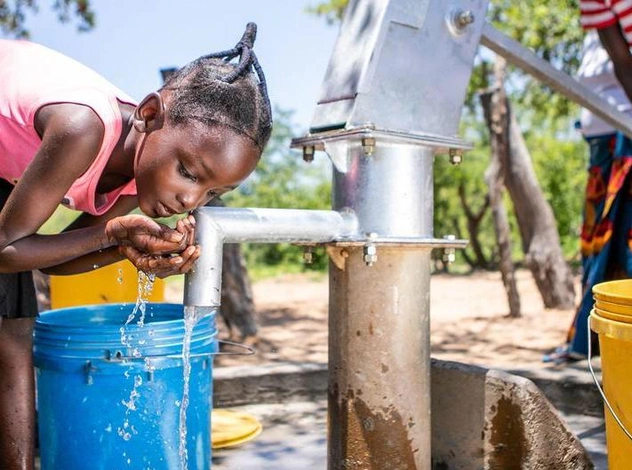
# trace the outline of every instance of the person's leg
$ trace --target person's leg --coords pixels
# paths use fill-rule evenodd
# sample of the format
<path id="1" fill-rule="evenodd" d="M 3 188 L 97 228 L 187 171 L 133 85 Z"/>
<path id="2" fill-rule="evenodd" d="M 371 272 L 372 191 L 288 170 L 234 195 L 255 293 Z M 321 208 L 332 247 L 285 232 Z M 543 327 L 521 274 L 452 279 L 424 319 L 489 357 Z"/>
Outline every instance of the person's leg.
<path id="1" fill-rule="evenodd" d="M 0 324 L 0 469 L 7 470 L 32 470 L 34 466 L 35 419 L 34 375 L 32 356 L 32 333 L 34 318 L 3 318 Z"/>

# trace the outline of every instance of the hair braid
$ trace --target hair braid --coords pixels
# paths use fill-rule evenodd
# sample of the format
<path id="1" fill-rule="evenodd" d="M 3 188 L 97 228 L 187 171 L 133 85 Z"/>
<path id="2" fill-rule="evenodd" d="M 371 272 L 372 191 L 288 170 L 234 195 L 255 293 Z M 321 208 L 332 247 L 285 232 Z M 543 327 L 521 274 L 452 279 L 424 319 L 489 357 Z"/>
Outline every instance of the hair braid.
<path id="1" fill-rule="evenodd" d="M 262 151 L 270 137 L 272 126 L 272 114 L 264 73 L 253 50 L 257 30 L 256 23 L 248 23 L 242 38 L 233 49 L 205 55 L 195 60 L 169 77 L 162 89 L 173 91 L 172 101 L 168 111 L 168 118 L 175 124 L 182 124 L 195 119 L 208 125 L 221 125 L 226 126 L 253 140 Z M 240 57 L 237 64 L 230 63 L 235 57 Z"/>

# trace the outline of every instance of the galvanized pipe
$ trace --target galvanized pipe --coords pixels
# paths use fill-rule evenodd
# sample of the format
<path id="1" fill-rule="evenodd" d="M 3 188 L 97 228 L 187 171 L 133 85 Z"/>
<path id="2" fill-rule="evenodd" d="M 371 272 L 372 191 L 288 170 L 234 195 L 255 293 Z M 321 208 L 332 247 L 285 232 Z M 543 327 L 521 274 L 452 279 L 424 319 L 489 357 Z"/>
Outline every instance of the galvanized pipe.
<path id="1" fill-rule="evenodd" d="M 329 370 L 328 425 L 329 439 L 328 466 L 329 470 L 429 470 L 431 450 L 429 328 L 429 268 L 430 250 L 404 250 L 380 249 L 378 262 L 371 268 L 364 266 L 361 249 L 350 249 L 344 269 L 332 265 L 330 269 Z"/>
<path id="2" fill-rule="evenodd" d="M 430 248 L 394 248 L 377 245 L 377 263 L 367 268 L 363 248 L 339 246 L 340 254 L 336 258 L 345 262 L 332 263 L 330 267 L 329 350 L 329 435 L 328 470 L 427 470 L 431 469 L 429 317 Z M 361 230 L 389 236 L 432 236 L 433 209 L 432 166 L 434 149 L 427 147 L 377 141 L 372 155 L 367 156 L 357 142 L 350 142 L 347 156 L 349 163 L 347 172 L 334 171 L 334 208 L 350 206 L 357 214 Z"/>
<path id="3" fill-rule="evenodd" d="M 351 208 L 357 216 L 361 231 L 368 233 L 375 233 L 380 237 L 432 237 L 433 229 L 433 157 L 435 149 L 418 145 L 400 144 L 395 141 L 389 142 L 378 140 L 374 149 L 369 155 L 358 139 L 346 141 L 346 154 L 347 166 L 344 170 L 334 167 L 333 189 L 333 205 L 334 209 Z"/>
<path id="4" fill-rule="evenodd" d="M 311 210 L 205 207 L 195 210 L 197 243 L 204 248 L 193 270 L 185 276 L 184 304 L 188 306 L 215 307 L 220 306 L 221 288 L 222 250 L 224 243 L 252 242 L 261 243 L 324 243 L 349 238 L 357 235 L 357 220 L 354 214 L 345 210 L 340 212 Z"/>

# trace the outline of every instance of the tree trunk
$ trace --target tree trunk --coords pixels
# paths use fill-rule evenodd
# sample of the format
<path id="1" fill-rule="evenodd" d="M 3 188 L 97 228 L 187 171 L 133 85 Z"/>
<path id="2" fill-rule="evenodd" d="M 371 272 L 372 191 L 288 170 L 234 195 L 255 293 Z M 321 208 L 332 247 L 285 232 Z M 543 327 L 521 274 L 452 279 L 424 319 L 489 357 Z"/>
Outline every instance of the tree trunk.
<path id="1" fill-rule="evenodd" d="M 464 184 L 461 183 L 458 188 L 459 199 L 466 215 L 469 243 L 474 253 L 475 259 L 471 261 L 464 250 L 463 255 L 472 268 L 477 268 L 489 269 L 490 263 L 486 258 L 483 252 L 482 246 L 478 238 L 482 220 L 490 205 L 489 195 L 486 196 L 483 204 L 477 212 L 474 212 L 468 203 Z"/>
<path id="2" fill-rule="evenodd" d="M 255 340 L 258 330 L 255 318 L 255 309 L 251 284 L 242 253 L 240 244 L 225 244 L 223 251 L 222 286 L 220 315 L 228 328 L 231 339 L 245 341 L 252 344 Z M 217 198 L 209 202 L 209 206 L 221 207 L 225 205 L 222 200 Z"/>
<path id="3" fill-rule="evenodd" d="M 510 112 L 510 118 L 508 123 L 511 149 L 510 165 L 505 176 L 505 183 L 514 205 L 518 225 L 522 240 L 522 245 L 526 264 L 531 271 L 546 308 L 559 308 L 566 309 L 573 308 L 575 304 L 575 296 L 572 272 L 562 253 L 557 225 L 552 209 L 544 197 L 534 172 L 529 152 L 527 148 L 520 128 L 514 115 Z"/>
<path id="4" fill-rule="evenodd" d="M 506 211 L 502 200 L 504 185 L 504 181 L 510 149 L 509 136 L 507 129 L 503 124 L 508 112 L 507 103 L 503 83 L 505 64 L 497 62 L 495 71 L 497 88 L 483 93 L 480 97 L 490 134 L 491 153 L 490 164 L 485 174 L 485 179 L 488 186 L 489 202 L 492 209 L 492 213 L 499 251 L 499 266 L 504 286 L 508 297 L 509 313 L 510 317 L 521 317 L 520 297 L 518 292 L 514 266 L 511 255 L 511 233 Z"/>
<path id="5" fill-rule="evenodd" d="M 251 343 L 255 341 L 258 330 L 254 315 L 255 309 L 251 285 L 239 244 L 225 244 L 223 254 L 221 306 L 220 313 L 230 332 L 231 338 Z M 239 337 L 235 338 L 236 329 L 239 333 Z"/>
<path id="6" fill-rule="evenodd" d="M 571 271 L 562 254 L 556 222 L 551 207 L 545 199 L 539 185 L 532 165 L 531 158 L 517 121 L 511 112 L 511 108 L 504 91 L 503 75 L 506 64 L 503 58 L 498 57 L 496 64 L 497 87 L 493 91 L 485 93 L 481 98 L 492 141 L 492 149 L 495 140 L 503 138 L 502 144 L 504 164 L 503 171 L 504 182 L 513 203 L 520 233 L 526 264 L 531 271 L 546 308 L 573 308 L 575 296 Z M 502 106 L 504 111 L 496 116 L 492 108 Z"/>

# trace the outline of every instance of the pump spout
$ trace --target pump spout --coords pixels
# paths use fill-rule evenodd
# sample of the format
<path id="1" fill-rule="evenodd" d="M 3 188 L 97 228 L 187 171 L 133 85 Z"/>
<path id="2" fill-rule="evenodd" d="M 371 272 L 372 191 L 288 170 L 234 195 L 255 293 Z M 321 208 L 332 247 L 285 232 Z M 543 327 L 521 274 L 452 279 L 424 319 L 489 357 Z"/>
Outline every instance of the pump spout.
<path id="1" fill-rule="evenodd" d="M 258 243 L 293 243 L 316 244 L 327 243 L 349 239 L 357 235 L 357 217 L 351 212 L 341 211 L 282 209 L 204 207 L 195 211 L 197 242 L 202 247 L 202 252 L 194 267 L 185 277 L 184 302 L 185 306 L 206 307 L 219 307 L 221 298 L 222 258 L 223 243 L 253 242 Z"/>

